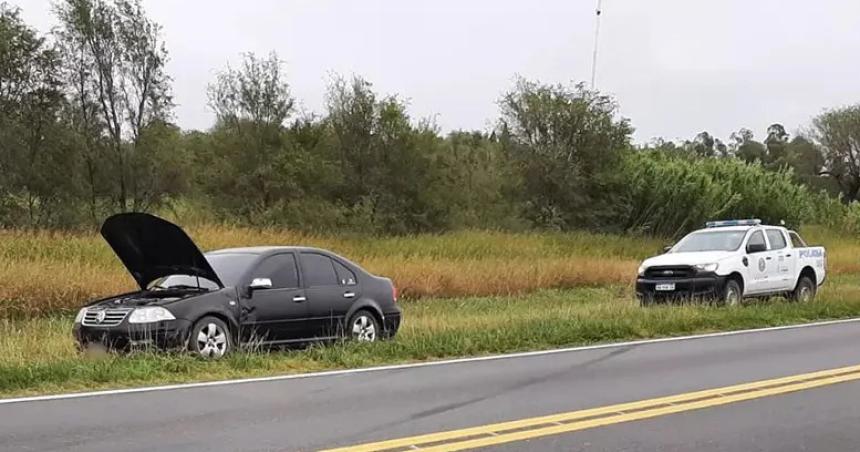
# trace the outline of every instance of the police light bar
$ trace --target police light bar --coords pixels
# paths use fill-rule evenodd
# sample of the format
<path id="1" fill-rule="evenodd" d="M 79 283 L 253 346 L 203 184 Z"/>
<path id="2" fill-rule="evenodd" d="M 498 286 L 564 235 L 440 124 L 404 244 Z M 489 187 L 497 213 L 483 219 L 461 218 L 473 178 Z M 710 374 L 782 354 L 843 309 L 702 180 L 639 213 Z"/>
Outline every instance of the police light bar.
<path id="1" fill-rule="evenodd" d="M 707 228 L 723 227 L 736 226 L 756 226 L 761 224 L 761 219 L 744 219 L 742 220 L 736 220 L 714 221 L 707 222 L 706 225 Z"/>

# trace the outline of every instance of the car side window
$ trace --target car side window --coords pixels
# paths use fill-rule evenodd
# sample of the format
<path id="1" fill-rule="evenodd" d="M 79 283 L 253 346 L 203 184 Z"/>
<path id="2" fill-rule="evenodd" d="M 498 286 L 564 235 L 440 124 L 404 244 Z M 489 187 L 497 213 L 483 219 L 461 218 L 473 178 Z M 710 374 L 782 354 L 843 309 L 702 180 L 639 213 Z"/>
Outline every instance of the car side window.
<path id="1" fill-rule="evenodd" d="M 793 231 L 790 231 L 789 234 L 790 240 L 791 238 L 792 246 L 795 248 L 801 248 L 806 247 L 808 246 L 804 240 L 799 236 L 799 234 Z"/>
<path id="2" fill-rule="evenodd" d="M 333 262 L 329 257 L 315 253 L 302 253 L 301 258 L 303 273 L 307 287 L 328 286 L 334 286 L 338 285 L 338 278 L 335 272 Z"/>
<path id="3" fill-rule="evenodd" d="M 336 260 L 333 260 L 337 276 L 338 281 L 341 286 L 349 286 L 356 285 L 357 281 L 354 272 L 347 267 Z"/>
<path id="4" fill-rule="evenodd" d="M 257 268 L 253 273 L 253 278 L 269 278 L 272 283 L 272 289 L 298 288 L 298 271 L 295 257 L 292 253 L 272 255 L 259 264 Z"/>
<path id="5" fill-rule="evenodd" d="M 753 245 L 764 245 L 766 248 L 766 244 L 765 240 L 764 235 L 759 229 L 759 231 L 755 231 L 751 236 L 748 242 L 748 246 Z"/>
<path id="6" fill-rule="evenodd" d="M 768 240 L 770 243 L 772 250 L 777 250 L 785 248 L 787 245 L 783 234 L 781 230 L 775 229 L 768 229 L 766 232 Z"/>

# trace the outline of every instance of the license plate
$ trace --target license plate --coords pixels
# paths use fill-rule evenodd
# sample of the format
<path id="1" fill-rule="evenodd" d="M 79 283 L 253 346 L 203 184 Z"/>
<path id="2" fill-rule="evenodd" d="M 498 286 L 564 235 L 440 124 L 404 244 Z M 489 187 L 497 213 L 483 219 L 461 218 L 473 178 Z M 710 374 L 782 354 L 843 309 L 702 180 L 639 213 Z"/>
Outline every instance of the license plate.
<path id="1" fill-rule="evenodd" d="M 674 283 L 670 283 L 668 284 L 658 284 L 655 286 L 655 290 L 658 291 L 674 291 L 675 289 L 675 285 Z"/>

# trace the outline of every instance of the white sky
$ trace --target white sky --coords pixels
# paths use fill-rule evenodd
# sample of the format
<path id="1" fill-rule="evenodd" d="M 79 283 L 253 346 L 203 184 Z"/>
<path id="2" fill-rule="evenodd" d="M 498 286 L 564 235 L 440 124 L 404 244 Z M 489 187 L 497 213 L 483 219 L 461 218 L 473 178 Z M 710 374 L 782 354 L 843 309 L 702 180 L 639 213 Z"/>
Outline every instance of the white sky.
<path id="1" fill-rule="evenodd" d="M 497 100 L 516 74 L 546 82 L 586 81 L 590 79 L 596 0 L 245 0 L 144 0 L 149 15 L 162 25 L 171 58 L 168 69 L 173 78 L 177 120 L 182 127 L 206 129 L 214 119 L 206 104 L 205 89 L 218 69 L 241 60 L 239 54 L 249 50 L 263 55 L 274 49 L 287 63 L 286 72 L 294 95 L 306 111 L 322 112 L 325 88 L 331 72 L 363 75 L 382 93 L 395 93 L 408 100 L 413 118 L 433 117 L 443 129 L 489 129 L 498 114 Z M 623 115 L 632 119 L 638 142 L 661 136 L 668 139 L 691 138 L 703 129 L 722 139 L 741 127 L 750 127 L 761 140 L 769 123 L 781 122 L 793 133 L 825 108 L 860 102 L 860 1 L 844 0 L 604 0 L 596 87 L 617 97 Z M 24 19 L 44 32 L 54 26 L 50 0 L 5 0 L 22 8 Z"/>

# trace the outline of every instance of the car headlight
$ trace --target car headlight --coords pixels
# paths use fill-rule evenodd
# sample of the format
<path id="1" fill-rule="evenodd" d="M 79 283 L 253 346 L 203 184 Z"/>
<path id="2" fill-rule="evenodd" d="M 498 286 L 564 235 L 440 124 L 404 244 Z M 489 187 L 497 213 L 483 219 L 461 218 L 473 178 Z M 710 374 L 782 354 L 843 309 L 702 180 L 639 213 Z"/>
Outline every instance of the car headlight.
<path id="1" fill-rule="evenodd" d="M 698 271 L 705 272 L 714 272 L 718 269 L 719 265 L 718 263 L 711 263 L 707 264 L 703 264 L 695 265 L 695 267 Z"/>
<path id="2" fill-rule="evenodd" d="M 647 266 L 644 265 L 640 265 L 638 269 L 638 275 L 640 276 L 644 276 L 646 269 L 647 271 Z"/>
<path id="3" fill-rule="evenodd" d="M 87 309 L 88 308 L 84 308 L 80 309 L 75 318 L 74 323 L 79 324 L 77 323 L 81 323 L 86 313 Z"/>
<path id="4" fill-rule="evenodd" d="M 162 307 L 143 307 L 139 308 L 136 308 L 131 314 L 129 318 L 129 323 L 150 323 L 162 321 L 173 320 L 175 319 L 174 315 L 166 309 Z"/>

